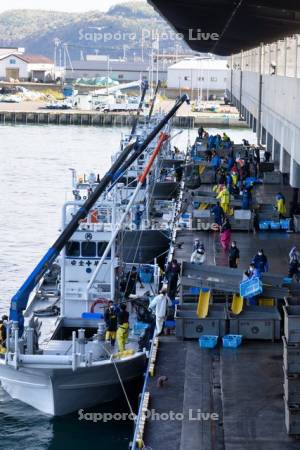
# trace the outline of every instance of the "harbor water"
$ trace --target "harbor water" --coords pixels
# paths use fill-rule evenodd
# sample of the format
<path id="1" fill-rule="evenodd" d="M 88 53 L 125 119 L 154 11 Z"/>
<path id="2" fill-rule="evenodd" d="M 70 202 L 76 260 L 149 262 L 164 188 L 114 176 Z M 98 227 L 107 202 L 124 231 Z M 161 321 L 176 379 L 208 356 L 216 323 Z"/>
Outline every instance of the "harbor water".
<path id="1" fill-rule="evenodd" d="M 0 226 L 1 231 L 0 272 L 0 314 L 7 313 L 11 297 L 59 234 L 61 208 L 71 187 L 71 168 L 76 169 L 78 174 L 93 172 L 102 176 L 109 167 L 112 154 L 118 150 L 121 134 L 129 131 L 124 128 L 110 128 L 20 125 L 14 126 L 1 125 L 0 130 L 0 163 L 2 178 L 2 184 Z M 0 449 L 13 450 L 21 449 L 34 450 L 48 449 L 57 450 L 92 448 L 115 450 L 127 450 L 132 429 L 131 421 L 97 422 L 79 420 L 78 412 L 62 418 L 52 419 L 26 405 L 11 399 L 0 387 Z M 244 137 L 254 144 L 256 136 L 248 129 L 230 129 L 226 131 L 235 142 L 240 142 Z M 189 141 L 193 143 L 198 130 L 185 130 L 172 142 L 183 150 Z M 119 404 L 105 406 L 105 412 L 127 411 L 127 405 L 121 400 Z M 94 408 L 92 412 L 102 412 L 104 407 Z M 210 133 L 216 133 L 222 130 L 210 129 Z"/>

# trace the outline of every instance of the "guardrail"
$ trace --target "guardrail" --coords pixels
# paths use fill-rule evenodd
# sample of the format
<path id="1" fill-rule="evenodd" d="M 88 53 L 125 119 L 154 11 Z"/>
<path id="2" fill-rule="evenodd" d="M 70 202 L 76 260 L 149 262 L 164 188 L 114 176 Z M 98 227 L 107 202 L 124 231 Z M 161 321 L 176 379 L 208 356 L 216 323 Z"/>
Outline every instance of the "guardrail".
<path id="1" fill-rule="evenodd" d="M 135 422 L 135 427 L 134 432 L 133 439 L 129 446 L 130 450 L 136 450 L 144 447 L 143 437 L 145 425 L 146 418 L 145 417 L 145 412 L 147 411 L 150 399 L 150 394 L 147 390 L 149 377 L 154 375 L 154 358 L 156 358 L 157 351 L 158 345 L 158 338 L 154 336 L 151 346 L 149 354 L 149 358 L 142 392 L 141 393 L 140 403 L 137 416 Z"/>

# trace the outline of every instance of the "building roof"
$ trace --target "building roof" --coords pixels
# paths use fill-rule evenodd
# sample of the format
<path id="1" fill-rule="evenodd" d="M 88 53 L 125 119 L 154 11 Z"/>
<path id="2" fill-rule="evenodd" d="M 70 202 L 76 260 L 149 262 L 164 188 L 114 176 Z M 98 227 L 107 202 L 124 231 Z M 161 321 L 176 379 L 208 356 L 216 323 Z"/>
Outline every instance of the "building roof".
<path id="1" fill-rule="evenodd" d="M 132 72 L 145 72 L 149 71 L 149 63 L 145 62 L 139 62 L 117 61 L 109 61 L 109 71 L 118 71 L 123 72 L 121 71 Z M 108 61 L 94 60 L 96 61 L 79 61 L 72 61 L 72 68 L 69 63 L 66 69 L 70 70 L 75 69 L 73 70 L 102 71 L 108 71 Z M 159 71 L 167 71 L 167 66 L 160 63 L 159 66 Z M 156 68 L 156 63 L 154 63 L 154 68 Z"/>
<path id="2" fill-rule="evenodd" d="M 227 64 L 227 60 L 202 58 L 202 59 L 198 58 L 194 58 L 192 59 L 185 59 L 170 66 L 168 70 L 184 69 L 207 70 L 226 70 L 228 69 Z"/>
<path id="3" fill-rule="evenodd" d="M 175 29 L 178 33 L 182 33 L 187 44 L 195 51 L 212 53 L 220 55 L 229 55 L 260 46 L 260 43 L 269 43 L 300 32 L 300 0 L 190 0 L 186 2 L 182 0 L 147 0 Z M 190 30 L 199 30 L 206 35 L 216 33 L 219 38 L 215 40 L 204 38 L 190 38 Z"/>
<path id="4" fill-rule="evenodd" d="M 8 57 L 14 57 L 22 60 L 25 62 L 32 64 L 53 64 L 53 61 L 48 58 L 44 56 L 38 55 L 30 55 L 24 54 L 8 53 L 10 54 L 1 55 L 0 53 L 0 60 L 2 60 Z"/>

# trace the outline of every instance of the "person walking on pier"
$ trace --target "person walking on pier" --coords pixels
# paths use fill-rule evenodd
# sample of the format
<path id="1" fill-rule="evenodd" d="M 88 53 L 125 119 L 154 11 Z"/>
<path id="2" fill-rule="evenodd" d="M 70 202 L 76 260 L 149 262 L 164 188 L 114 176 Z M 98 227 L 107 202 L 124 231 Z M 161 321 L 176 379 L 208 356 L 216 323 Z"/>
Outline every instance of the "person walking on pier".
<path id="1" fill-rule="evenodd" d="M 204 247 L 202 247 L 195 250 L 194 251 L 191 256 L 191 260 L 190 261 L 191 263 L 200 265 L 204 263 L 206 259 L 206 253 Z"/>
<path id="2" fill-rule="evenodd" d="M 211 165 L 213 170 L 214 170 L 214 182 L 216 182 L 217 178 L 217 174 L 220 166 L 221 164 L 221 159 L 219 155 L 217 153 L 215 149 L 212 153 Z"/>
<path id="3" fill-rule="evenodd" d="M 227 188 L 224 186 L 217 196 L 217 200 L 220 200 L 220 205 L 222 208 L 225 214 L 230 214 L 230 194 Z"/>
<path id="4" fill-rule="evenodd" d="M 220 232 L 220 242 L 222 247 L 224 251 L 228 251 L 230 245 L 231 237 L 231 226 L 228 218 L 226 218 L 225 221 L 222 226 Z"/>
<path id="5" fill-rule="evenodd" d="M 167 315 L 167 308 L 168 306 L 172 306 L 172 302 L 167 294 L 167 288 L 164 286 L 161 290 L 159 295 L 158 295 L 150 302 L 149 307 L 150 310 L 155 310 L 156 323 L 155 334 L 157 337 L 161 334 L 163 329 L 163 325 Z"/>
<path id="6" fill-rule="evenodd" d="M 180 265 L 177 261 L 177 259 L 175 259 L 168 263 L 165 273 L 166 277 L 168 281 L 168 294 L 171 299 L 175 299 L 177 291 L 177 288 L 178 280 L 180 272 Z"/>
<path id="7" fill-rule="evenodd" d="M 236 241 L 232 241 L 231 246 L 229 250 L 228 260 L 229 262 L 229 267 L 232 268 L 238 268 L 238 264 L 240 257 L 240 252 L 236 244 Z"/>
<path id="8" fill-rule="evenodd" d="M 119 352 L 121 352 L 125 351 L 125 348 L 128 336 L 129 324 L 129 314 L 127 310 L 126 309 L 126 305 L 127 304 L 123 303 L 120 306 L 120 311 L 117 318 L 118 320 L 118 326 L 117 333 L 116 335 L 118 344 Z"/>
<path id="9" fill-rule="evenodd" d="M 263 249 L 260 249 L 255 256 L 252 261 L 252 263 L 259 273 L 263 273 L 268 272 L 268 260 L 265 254 L 264 253 Z"/>
<path id="10" fill-rule="evenodd" d="M 201 125 L 198 130 L 198 137 L 201 139 L 203 139 L 204 129 L 202 125 Z"/>
<path id="11" fill-rule="evenodd" d="M 280 219 L 285 218 L 286 212 L 286 205 L 285 198 L 283 194 L 279 192 L 276 196 L 276 208 L 279 214 L 279 217 Z"/>
<path id="12" fill-rule="evenodd" d="M 299 282 L 300 278 L 300 255 L 296 247 L 293 247 L 290 252 L 289 255 L 289 267 L 288 276 L 289 278 L 293 278 L 295 276 L 297 281 Z"/>
<path id="13" fill-rule="evenodd" d="M 215 223 L 221 227 L 225 219 L 225 214 L 223 209 L 220 205 L 220 202 L 216 202 L 218 203 L 213 207 L 211 211 L 214 217 L 214 219 Z"/>

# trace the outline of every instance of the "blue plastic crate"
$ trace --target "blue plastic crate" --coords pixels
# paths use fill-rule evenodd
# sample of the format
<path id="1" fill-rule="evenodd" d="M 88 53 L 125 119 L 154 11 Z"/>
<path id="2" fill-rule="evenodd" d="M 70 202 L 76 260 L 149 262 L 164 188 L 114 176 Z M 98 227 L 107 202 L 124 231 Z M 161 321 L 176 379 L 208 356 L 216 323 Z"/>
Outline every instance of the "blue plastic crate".
<path id="1" fill-rule="evenodd" d="M 166 320 L 164 326 L 165 324 L 165 328 L 172 329 L 174 329 L 176 324 L 175 321 L 176 320 Z"/>
<path id="2" fill-rule="evenodd" d="M 133 334 L 139 336 L 143 331 L 148 329 L 150 325 L 142 322 L 135 322 L 133 326 Z"/>
<path id="3" fill-rule="evenodd" d="M 104 317 L 103 313 L 97 313 L 85 312 L 81 314 L 81 318 L 91 320 L 100 320 L 104 318 Z"/>
<path id="4" fill-rule="evenodd" d="M 189 293 L 192 295 L 199 295 L 201 288 L 199 287 L 192 287 L 189 289 Z"/>
<path id="5" fill-rule="evenodd" d="M 217 344 L 218 340 L 218 336 L 212 335 L 203 335 L 199 337 L 199 344 L 200 348 L 215 348 Z"/>
<path id="6" fill-rule="evenodd" d="M 278 222 L 276 221 L 271 221 L 270 226 L 271 224 L 271 229 L 274 230 L 279 230 L 281 227 L 281 225 L 279 221 Z"/>
<path id="7" fill-rule="evenodd" d="M 292 219 L 281 219 L 280 222 L 281 229 L 286 230 L 288 230 L 290 227 L 290 220 Z"/>
<path id="8" fill-rule="evenodd" d="M 241 335 L 225 335 L 222 339 L 223 343 L 223 347 L 228 348 L 236 348 L 240 346 L 241 345 L 243 336 Z"/>
<path id="9" fill-rule="evenodd" d="M 193 204 L 194 209 L 198 209 L 200 205 L 200 202 L 198 201 L 194 201 Z"/>
<path id="10" fill-rule="evenodd" d="M 240 284 L 240 295 L 245 298 L 249 298 L 254 296 L 259 295 L 263 292 L 262 284 L 261 280 L 257 277 L 244 281 Z"/>
<path id="11" fill-rule="evenodd" d="M 140 278 L 142 283 L 147 284 L 149 284 L 153 282 L 154 272 L 153 266 L 149 265 L 144 265 L 142 266 L 141 267 L 139 273 Z"/>
<path id="12" fill-rule="evenodd" d="M 282 283 L 284 285 L 290 285 L 292 282 L 292 278 L 288 277 L 284 277 Z"/>
<path id="13" fill-rule="evenodd" d="M 260 221 L 259 224 L 259 229 L 262 230 L 269 230 L 270 226 L 270 222 L 268 221 Z"/>

